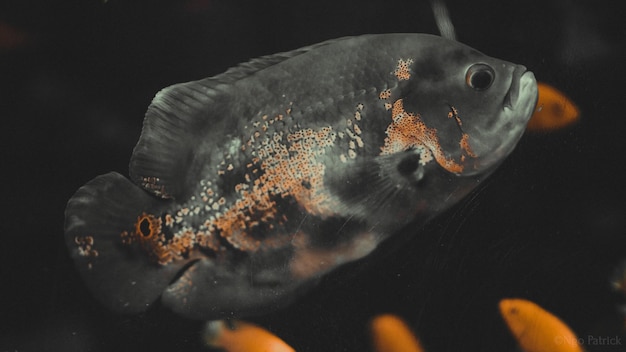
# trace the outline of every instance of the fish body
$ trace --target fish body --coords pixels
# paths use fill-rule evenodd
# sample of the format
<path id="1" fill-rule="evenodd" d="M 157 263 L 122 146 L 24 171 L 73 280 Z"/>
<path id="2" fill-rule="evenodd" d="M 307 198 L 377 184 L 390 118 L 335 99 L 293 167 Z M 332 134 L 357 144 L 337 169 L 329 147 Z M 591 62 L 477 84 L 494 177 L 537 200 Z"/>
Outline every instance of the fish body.
<path id="1" fill-rule="evenodd" d="M 210 78 L 171 86 L 158 93 L 146 113 L 142 133 L 130 162 L 130 180 L 114 172 L 95 178 L 77 191 L 66 206 L 66 242 L 81 274 L 95 296 L 114 310 L 131 313 L 144 310 L 159 298 L 174 311 L 192 318 L 213 319 L 226 316 L 255 314 L 284 305 L 326 273 L 340 265 L 366 256 L 382 241 L 410 223 L 420 225 L 464 197 L 510 153 L 521 136 L 536 103 L 537 91 L 534 75 L 522 66 L 491 58 L 467 46 L 435 36 L 422 34 L 381 34 L 336 39 L 289 52 L 259 58 Z"/>

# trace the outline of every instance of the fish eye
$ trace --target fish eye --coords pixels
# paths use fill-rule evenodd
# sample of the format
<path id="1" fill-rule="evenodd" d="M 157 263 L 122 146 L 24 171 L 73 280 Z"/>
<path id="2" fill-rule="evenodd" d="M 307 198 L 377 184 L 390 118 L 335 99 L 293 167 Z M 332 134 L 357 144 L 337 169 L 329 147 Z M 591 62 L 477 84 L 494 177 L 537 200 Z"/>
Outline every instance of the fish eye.
<path id="1" fill-rule="evenodd" d="M 495 77 L 495 73 L 493 69 L 489 66 L 485 64 L 479 63 L 471 66 L 468 70 L 466 74 L 466 84 L 470 87 L 474 89 L 479 91 L 488 89 L 494 81 Z"/>

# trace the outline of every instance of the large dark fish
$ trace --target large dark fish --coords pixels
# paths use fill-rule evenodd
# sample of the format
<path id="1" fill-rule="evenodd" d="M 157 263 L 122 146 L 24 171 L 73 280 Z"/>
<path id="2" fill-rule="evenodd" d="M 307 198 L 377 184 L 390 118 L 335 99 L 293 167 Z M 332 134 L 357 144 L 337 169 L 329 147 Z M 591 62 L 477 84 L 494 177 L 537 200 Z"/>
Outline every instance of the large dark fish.
<path id="1" fill-rule="evenodd" d="M 225 316 L 255 314 L 284 304 L 322 275 L 340 265 L 368 255 L 381 242 L 411 222 L 420 225 L 467 194 L 510 153 L 521 136 L 538 98 L 535 78 L 525 67 L 492 58 L 464 45 L 435 36 L 419 34 L 383 34 L 336 39 L 289 52 L 258 58 L 211 78 L 171 86 L 158 93 L 148 109 L 141 136 L 130 161 L 130 181 L 116 172 L 99 176 L 78 190 L 66 206 L 66 242 L 84 280 L 99 301 L 120 312 L 141 312 L 158 299 L 173 310 L 188 317 L 211 319 Z"/>

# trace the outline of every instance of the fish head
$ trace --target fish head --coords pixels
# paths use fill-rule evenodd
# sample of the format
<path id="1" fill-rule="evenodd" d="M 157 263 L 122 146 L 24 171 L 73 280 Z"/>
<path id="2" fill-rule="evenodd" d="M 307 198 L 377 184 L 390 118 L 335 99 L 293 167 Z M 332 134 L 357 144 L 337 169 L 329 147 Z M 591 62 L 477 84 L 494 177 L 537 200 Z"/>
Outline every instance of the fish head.
<path id="1" fill-rule="evenodd" d="M 340 170 L 336 175 L 328 175 L 329 183 L 344 205 L 346 212 L 358 218 L 371 219 L 381 232 L 392 233 L 412 219 L 429 218 L 456 203 L 473 189 L 499 165 L 512 151 L 523 134 L 537 101 L 537 85 L 534 75 L 523 66 L 490 57 L 460 43 L 435 36 L 420 35 L 407 37 L 386 54 L 395 61 L 386 61 L 386 65 L 396 65 L 395 70 L 384 69 L 389 78 L 388 89 L 383 90 L 379 97 L 385 104 L 376 130 L 385 133 L 378 135 L 377 155 L 372 154 L 370 158 L 356 159 L 345 172 Z"/>
<path id="2" fill-rule="evenodd" d="M 448 171 L 460 175 L 472 175 L 485 174 L 493 170 L 504 158 L 510 154 L 523 134 L 537 102 L 538 94 L 537 83 L 533 74 L 524 66 L 490 57 L 460 43 L 438 38 L 437 43 L 427 47 L 428 54 L 416 55 L 410 68 L 412 75 L 403 89 L 402 98 L 404 111 L 418 115 L 426 128 L 430 130 L 436 140 L 429 143 L 428 148 L 434 155 L 437 162 Z"/>

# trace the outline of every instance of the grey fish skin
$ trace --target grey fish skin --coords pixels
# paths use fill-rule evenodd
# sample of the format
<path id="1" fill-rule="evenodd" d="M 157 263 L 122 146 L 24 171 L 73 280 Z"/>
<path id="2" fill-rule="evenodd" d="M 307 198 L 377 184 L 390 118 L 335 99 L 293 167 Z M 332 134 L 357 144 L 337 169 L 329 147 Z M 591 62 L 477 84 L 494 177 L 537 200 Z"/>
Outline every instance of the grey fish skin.
<path id="1" fill-rule="evenodd" d="M 130 180 L 115 172 L 97 177 L 79 189 L 66 206 L 65 240 L 81 275 L 95 297 L 111 309 L 125 313 L 141 312 L 159 299 L 172 310 L 189 318 L 208 319 L 259 314 L 288 304 L 330 270 L 371 253 L 377 245 L 407 225 L 419 226 L 458 201 L 494 170 L 516 145 L 534 108 L 538 94 L 534 75 L 522 66 L 495 59 L 459 43 L 426 34 L 381 34 L 336 39 L 289 52 L 259 58 L 210 78 L 171 86 L 158 93 L 146 113 L 142 134 L 130 161 Z"/>

